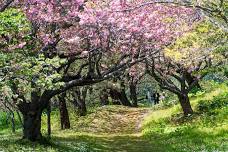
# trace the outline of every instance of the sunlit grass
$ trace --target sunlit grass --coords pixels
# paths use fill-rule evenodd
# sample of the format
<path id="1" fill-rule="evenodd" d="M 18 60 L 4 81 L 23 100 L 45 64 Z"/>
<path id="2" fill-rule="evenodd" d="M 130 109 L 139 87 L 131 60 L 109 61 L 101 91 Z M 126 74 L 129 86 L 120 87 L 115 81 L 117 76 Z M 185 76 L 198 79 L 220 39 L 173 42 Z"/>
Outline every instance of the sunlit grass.
<path id="1" fill-rule="evenodd" d="M 16 150 L 15 151 L 64 151 L 81 151 L 85 152 L 98 151 L 104 152 L 103 151 L 111 152 L 109 151 L 123 152 L 128 151 L 137 152 L 142 149 L 146 152 L 150 152 L 152 148 L 156 150 L 153 144 L 150 143 L 150 141 L 141 136 L 140 124 L 145 114 L 147 114 L 149 109 L 147 108 L 130 108 L 119 106 L 107 106 L 98 108 L 95 113 L 92 113 L 84 117 L 78 118 L 77 117 L 73 118 L 74 114 L 71 114 L 71 123 L 72 129 L 60 131 L 59 125 L 55 125 L 59 122 L 57 117 L 52 115 L 52 127 L 54 126 L 58 128 L 53 128 L 52 136 L 50 141 L 46 144 L 34 144 L 27 141 L 19 141 L 21 134 L 12 135 L 7 136 L 3 141 L 4 145 L 0 143 L 0 151 L 3 146 L 8 151 Z M 44 135 L 46 132 L 46 117 L 44 114 L 43 118 L 42 129 Z M 12 137 L 10 141 L 9 140 L 10 137 Z"/>
<path id="2" fill-rule="evenodd" d="M 29 151 L 66 152 L 91 152 L 95 151 L 102 152 L 137 152 L 141 151 L 146 152 L 174 152 L 221 151 L 228 151 L 228 107 L 216 109 L 210 113 L 200 113 L 197 109 L 198 102 L 202 100 L 211 100 L 215 97 L 227 92 L 228 88 L 226 85 L 218 84 L 212 87 L 208 86 L 202 91 L 191 97 L 191 102 L 196 113 L 189 117 L 183 119 L 182 111 L 178 104 L 168 108 L 164 108 L 157 106 L 150 108 L 143 107 L 139 108 L 130 108 L 119 106 L 111 106 L 99 107 L 90 111 L 88 115 L 83 117 L 77 117 L 72 109 L 70 109 L 71 126 L 72 128 L 68 130 L 60 130 L 58 111 L 53 111 L 51 116 L 52 120 L 52 133 L 51 140 L 45 140 L 41 143 L 33 143 L 26 140 L 21 140 L 21 130 L 17 129 L 16 134 L 12 134 L 10 128 L 6 128 L 0 131 L 0 150 L 13 152 L 18 151 L 25 152 Z M 42 130 L 44 136 L 47 132 L 46 121 L 46 115 L 44 114 L 42 118 Z"/>
<path id="3" fill-rule="evenodd" d="M 167 147 L 166 151 L 228 151 L 228 107 L 224 107 L 220 109 L 216 109 L 210 113 L 203 113 L 197 110 L 197 106 L 199 101 L 205 101 L 212 100 L 216 97 L 228 92 L 228 87 L 222 83 L 221 85 L 217 85 L 212 88 L 206 88 L 203 92 L 191 97 L 190 100 L 194 110 L 197 113 L 187 118 L 183 118 L 183 115 L 179 114 L 181 111 L 180 106 L 178 105 L 168 108 L 154 111 L 147 117 L 143 123 L 143 133 L 148 139 L 153 140 L 157 139 L 163 142 L 164 146 L 165 145 L 173 144 L 171 147 Z"/>
<path id="4" fill-rule="evenodd" d="M 149 109 L 150 108 L 132 108 L 120 106 L 103 106 L 105 107 L 100 107 L 96 109 L 96 111 L 92 113 L 82 117 L 78 117 L 74 112 L 70 111 L 71 127 L 70 132 L 84 132 L 98 134 L 109 134 L 134 133 L 138 131 L 140 131 L 139 128 L 140 123 L 142 120 L 144 116 L 144 114 L 148 113 Z M 59 131 L 60 129 L 60 124 L 55 121 L 52 121 L 52 125 L 53 131 Z M 46 127 L 46 117 L 43 117 L 42 120 L 42 129 L 45 133 Z M 53 112 L 56 114 L 52 115 L 52 120 L 58 120 L 59 123 L 59 117 L 55 117 L 58 115 L 57 112 Z"/>

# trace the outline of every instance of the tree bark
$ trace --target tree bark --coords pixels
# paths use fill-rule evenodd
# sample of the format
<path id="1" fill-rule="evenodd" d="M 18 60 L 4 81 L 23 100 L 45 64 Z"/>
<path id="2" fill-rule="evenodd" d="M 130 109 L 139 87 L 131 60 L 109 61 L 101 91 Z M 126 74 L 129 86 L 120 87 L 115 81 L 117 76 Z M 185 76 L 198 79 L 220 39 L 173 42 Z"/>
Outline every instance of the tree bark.
<path id="1" fill-rule="evenodd" d="M 125 90 L 121 89 L 122 90 L 118 90 L 116 89 L 110 88 L 110 92 L 108 93 L 110 93 L 110 97 L 114 100 L 113 103 L 113 104 L 117 104 L 117 105 L 121 104 L 125 106 L 131 106 L 131 103 L 129 101 L 125 92 Z"/>
<path id="2" fill-rule="evenodd" d="M 32 141 L 36 141 L 41 139 L 42 138 L 41 129 L 41 116 L 43 111 L 47 106 L 47 104 L 50 99 L 46 94 L 44 96 L 40 97 L 35 95 L 35 93 L 33 93 L 31 99 L 32 99 L 30 103 L 29 101 L 28 104 L 25 100 L 19 104 L 18 103 L 18 108 L 21 113 L 22 113 L 23 117 L 23 138 Z"/>
<path id="3" fill-rule="evenodd" d="M 112 99 L 112 104 L 117 105 L 121 105 L 120 98 L 120 94 L 118 90 L 113 88 L 110 88 L 109 94 Z"/>
<path id="4" fill-rule="evenodd" d="M 23 113 L 23 137 L 24 139 L 28 139 L 32 141 L 35 141 L 41 139 L 42 136 L 41 131 L 41 119 L 42 111 L 40 110 L 36 111 L 28 111 L 27 113 Z"/>
<path id="5" fill-rule="evenodd" d="M 132 83 L 131 83 L 129 87 L 130 89 L 130 99 L 131 97 L 133 107 L 137 107 L 138 105 L 137 93 L 136 89 L 136 85 Z"/>
<path id="6" fill-rule="evenodd" d="M 78 106 L 79 116 L 85 116 L 87 112 L 87 110 L 86 105 L 84 100 L 79 100 L 78 102 Z"/>
<path id="7" fill-rule="evenodd" d="M 12 128 L 12 132 L 15 133 L 15 118 L 13 110 L 11 113 L 11 122 Z"/>
<path id="8" fill-rule="evenodd" d="M 17 114 L 21 127 L 23 127 L 23 122 L 20 114 L 17 110 Z"/>
<path id="9" fill-rule="evenodd" d="M 188 95 L 178 95 L 179 101 L 180 103 L 185 116 L 187 116 L 189 114 L 193 114 L 193 112 L 189 99 Z"/>
<path id="10" fill-rule="evenodd" d="M 70 123 L 69 116 L 66 104 L 65 93 L 61 94 L 59 96 L 59 105 L 60 117 L 61 125 L 61 129 L 69 129 L 70 127 Z"/>
<path id="11" fill-rule="evenodd" d="M 132 106 L 130 102 L 127 97 L 125 90 L 125 86 L 124 81 L 121 81 L 121 85 L 120 96 L 120 100 L 123 105 L 128 106 Z"/>
<path id="12" fill-rule="evenodd" d="M 185 77 L 188 84 L 189 85 L 190 85 L 194 82 L 196 78 L 190 74 L 191 73 L 186 72 Z M 199 83 L 197 82 L 195 85 L 196 88 L 201 89 L 201 87 Z"/>
<path id="13" fill-rule="evenodd" d="M 50 138 L 51 134 L 51 107 L 50 100 L 47 107 L 47 129 L 48 135 Z"/>
<path id="14" fill-rule="evenodd" d="M 78 107 L 78 112 L 79 116 L 85 116 L 87 112 L 86 103 L 86 99 L 88 88 L 89 87 L 84 87 L 80 88 L 75 88 L 74 96 L 75 100 L 74 98 L 74 103 L 76 103 Z"/>
<path id="15" fill-rule="evenodd" d="M 102 106 L 107 105 L 109 104 L 108 95 L 108 93 L 106 89 L 102 89 L 100 93 L 100 102 Z"/>

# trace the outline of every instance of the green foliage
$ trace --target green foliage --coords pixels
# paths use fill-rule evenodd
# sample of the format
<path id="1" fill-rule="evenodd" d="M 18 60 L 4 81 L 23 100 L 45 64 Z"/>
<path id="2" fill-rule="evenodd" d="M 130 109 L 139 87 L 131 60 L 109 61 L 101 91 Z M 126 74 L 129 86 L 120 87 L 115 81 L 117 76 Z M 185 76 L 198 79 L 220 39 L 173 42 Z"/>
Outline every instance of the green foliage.
<path id="1" fill-rule="evenodd" d="M 5 11 L 0 13 L 0 35 L 2 34 L 7 35 L 14 34 L 12 33 L 16 34 L 20 32 L 25 31 L 30 29 L 30 26 L 28 21 L 23 13 L 18 9 L 10 8 Z"/>
<path id="2" fill-rule="evenodd" d="M 208 21 L 204 21 L 200 23 L 195 25 L 194 29 L 192 31 L 185 34 L 183 36 L 176 40 L 174 44 L 165 49 L 165 54 L 169 57 L 171 58 L 175 61 L 181 63 L 186 66 L 188 67 L 189 66 L 193 63 L 197 63 L 201 61 L 201 59 L 200 58 L 204 56 L 211 57 L 215 63 L 219 61 L 224 60 L 224 57 L 220 55 L 226 50 L 228 46 L 227 41 L 228 40 L 227 33 L 223 31 L 219 28 L 214 26 L 209 22 Z"/>
<path id="3" fill-rule="evenodd" d="M 197 111 L 207 112 L 211 112 L 212 110 L 219 109 L 225 107 L 227 107 L 228 105 L 228 93 L 223 93 L 225 94 L 221 94 L 221 95 L 214 98 L 212 99 L 214 100 L 209 100 L 205 101 L 203 100 L 199 101 L 197 109 L 199 110 Z"/>
<path id="4" fill-rule="evenodd" d="M 8 88 L 9 91 L 13 83 L 17 85 L 21 93 L 28 97 L 32 90 L 37 89 L 43 89 L 44 87 L 48 89 L 59 88 L 64 84 L 60 82 L 54 83 L 54 81 L 58 81 L 61 77 L 61 73 L 57 73 L 55 69 L 59 67 L 67 61 L 56 57 L 50 59 L 45 57 L 41 54 L 37 55 L 39 48 L 39 40 L 33 41 L 30 38 L 31 26 L 22 11 L 18 9 L 10 8 L 0 14 L 0 35 L 9 39 L 9 41 L 3 40 L 5 39 L 0 39 L 0 86 L 1 93 L 6 97 L 6 92 L 4 88 Z M 35 86 L 31 87 L 31 82 L 35 83 Z M 8 90 L 8 94 L 11 94 Z"/>
<path id="5" fill-rule="evenodd" d="M 3 93 L 6 97 L 8 93 L 12 95 L 12 93 L 10 88 L 14 82 L 18 87 L 20 91 L 20 93 L 22 93 L 29 98 L 31 92 L 35 89 L 41 89 L 45 88 L 47 89 L 51 89 L 55 88 L 56 89 L 62 86 L 65 83 L 59 82 L 55 83 L 55 81 L 57 81 L 62 77 L 61 73 L 57 73 L 54 69 L 58 68 L 61 64 L 65 63 L 65 60 L 57 57 L 50 59 L 46 59 L 41 55 L 37 57 L 33 56 L 24 56 L 24 54 L 18 53 L 4 55 L 4 52 L 2 55 L 6 59 L 3 59 L 3 63 L 1 63 L 5 66 L 2 68 L 2 72 L 3 76 L 1 78 L 5 77 L 4 78 L 0 83 L 0 87 L 1 93 Z M 35 86 L 31 87 L 31 82 L 35 82 Z M 9 88 L 7 89 L 8 91 L 6 95 L 6 89 L 4 88 Z M 14 57 L 12 56 L 15 55 Z M 13 62 L 8 62 L 11 61 Z M 0 55 L 1 56 L 1 52 Z"/>
<path id="6" fill-rule="evenodd" d="M 6 134 L 10 132 L 12 132 L 11 129 L 11 124 L 12 126 L 11 121 L 11 116 L 13 116 L 9 114 L 11 113 L 0 111 L 0 135 L 2 134 Z M 16 111 L 14 114 L 15 118 L 15 128 L 17 129 L 21 129 L 21 125 L 18 118 Z"/>
<path id="7" fill-rule="evenodd" d="M 4 11 L 5 12 L 0 12 L 0 36 L 1 34 L 0 43 L 0 49 L 1 57 L 3 52 L 5 54 L 5 58 L 3 59 L 6 59 L 6 55 L 8 56 L 7 59 L 8 58 L 13 54 L 15 61 L 16 59 L 13 51 L 17 51 L 23 52 L 21 48 L 24 47 L 30 38 L 29 34 L 31 27 L 30 29 L 31 26 L 27 19 L 21 10 L 13 8 L 11 8 Z M 0 62 L 0 65 L 2 65 L 2 59 Z M 10 54 L 7 53 L 11 52 L 10 53 Z M 19 59 L 18 57 L 17 60 Z"/>
<path id="8" fill-rule="evenodd" d="M 6 127 L 4 126 L 8 126 L 7 113 L 3 112 L 0 112 L 0 125 L 2 130 L 3 126 Z"/>
<path id="9" fill-rule="evenodd" d="M 228 66 L 227 64 L 224 68 L 224 74 L 226 77 L 227 79 L 228 77 Z"/>
<path id="10" fill-rule="evenodd" d="M 190 94 L 196 94 L 202 91 L 201 88 L 198 87 L 197 86 L 193 87 L 193 88 L 190 92 Z"/>

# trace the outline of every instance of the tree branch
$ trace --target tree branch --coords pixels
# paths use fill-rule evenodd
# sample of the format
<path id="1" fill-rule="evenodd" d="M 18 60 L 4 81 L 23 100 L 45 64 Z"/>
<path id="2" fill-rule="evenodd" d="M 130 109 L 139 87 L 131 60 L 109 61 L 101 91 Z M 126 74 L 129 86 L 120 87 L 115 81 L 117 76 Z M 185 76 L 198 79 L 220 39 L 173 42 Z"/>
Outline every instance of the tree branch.
<path id="1" fill-rule="evenodd" d="M 13 0 L 7 0 L 5 4 L 2 4 L 4 5 L 0 7 L 0 12 L 2 12 L 6 10 L 8 8 L 6 7 L 10 7 L 8 6 L 13 2 L 15 1 Z"/>

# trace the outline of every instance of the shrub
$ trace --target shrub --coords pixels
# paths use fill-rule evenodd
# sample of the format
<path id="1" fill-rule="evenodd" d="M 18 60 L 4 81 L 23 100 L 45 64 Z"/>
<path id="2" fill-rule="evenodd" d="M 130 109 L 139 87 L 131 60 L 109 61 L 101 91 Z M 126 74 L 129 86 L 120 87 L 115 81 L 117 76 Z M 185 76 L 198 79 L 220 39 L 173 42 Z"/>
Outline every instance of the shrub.
<path id="1" fill-rule="evenodd" d="M 222 94 L 219 96 L 214 97 L 213 100 L 203 100 L 199 101 L 197 108 L 200 112 L 209 112 L 209 111 L 217 109 L 228 106 L 228 93 L 223 93 L 225 94 Z"/>

